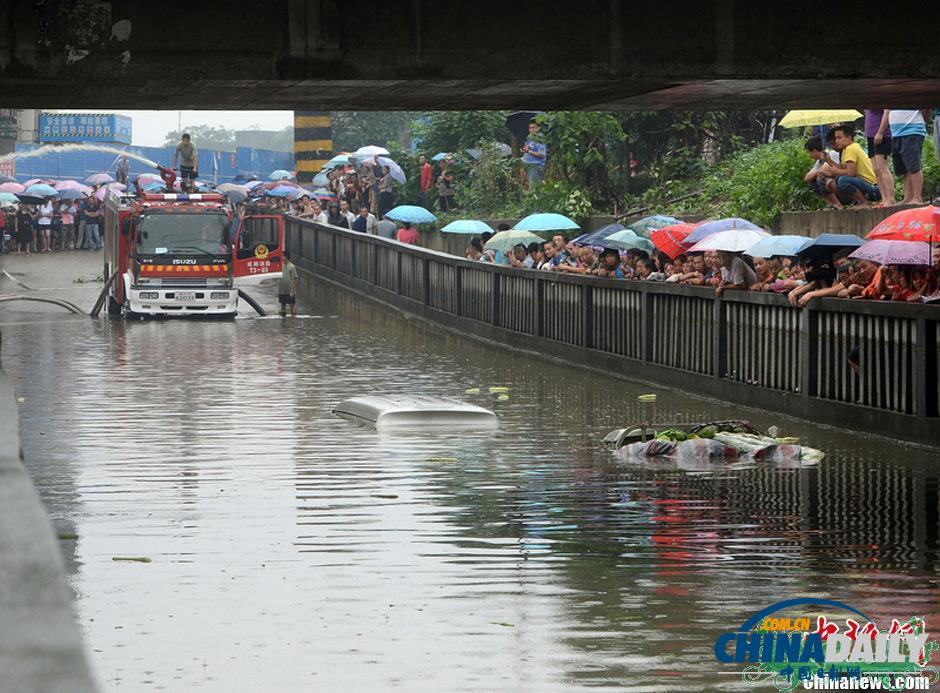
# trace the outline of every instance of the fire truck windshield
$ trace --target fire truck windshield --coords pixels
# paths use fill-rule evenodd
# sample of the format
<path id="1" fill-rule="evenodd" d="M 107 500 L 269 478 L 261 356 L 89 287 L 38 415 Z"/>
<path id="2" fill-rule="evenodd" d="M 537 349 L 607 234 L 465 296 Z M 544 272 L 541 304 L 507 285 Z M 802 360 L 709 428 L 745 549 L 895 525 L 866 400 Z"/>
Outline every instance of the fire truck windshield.
<path id="1" fill-rule="evenodd" d="M 231 253 L 228 229 L 228 218 L 225 214 L 167 213 L 146 215 L 140 220 L 137 253 L 143 255 L 183 254 L 188 255 L 198 254 L 218 256 L 227 256 Z"/>

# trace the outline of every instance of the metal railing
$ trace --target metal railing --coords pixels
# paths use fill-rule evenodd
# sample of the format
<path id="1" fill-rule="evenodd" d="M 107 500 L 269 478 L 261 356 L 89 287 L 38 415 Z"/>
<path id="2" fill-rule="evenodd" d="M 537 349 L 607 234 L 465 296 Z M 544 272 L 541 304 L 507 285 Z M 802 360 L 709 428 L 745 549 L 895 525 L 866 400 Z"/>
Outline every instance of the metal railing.
<path id="1" fill-rule="evenodd" d="M 730 400 L 787 412 L 824 422 L 939 445 L 940 306 L 832 299 L 817 300 L 804 309 L 791 307 L 781 295 L 732 291 L 719 298 L 708 288 L 607 279 L 523 270 L 477 262 L 331 226 L 287 218 L 287 244 L 300 268 L 388 303 L 472 335 L 582 363 Z M 860 371 L 850 369 L 848 354 L 857 350 Z"/>

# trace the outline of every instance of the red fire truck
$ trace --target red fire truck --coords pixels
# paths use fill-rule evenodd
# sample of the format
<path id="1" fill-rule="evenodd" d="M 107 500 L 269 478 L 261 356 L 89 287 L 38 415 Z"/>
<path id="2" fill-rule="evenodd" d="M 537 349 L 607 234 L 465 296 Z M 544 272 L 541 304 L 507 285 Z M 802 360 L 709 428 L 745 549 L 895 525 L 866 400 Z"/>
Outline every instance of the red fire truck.
<path id="1" fill-rule="evenodd" d="M 161 193 L 130 195 L 109 191 L 104 202 L 104 276 L 106 281 L 116 272 L 108 293 L 108 311 L 110 315 L 137 316 L 188 316 L 209 315 L 234 317 L 238 308 L 238 287 L 281 276 L 281 255 L 284 244 L 283 221 L 279 215 L 249 215 L 238 221 L 223 195 L 212 193 L 199 194 Z"/>

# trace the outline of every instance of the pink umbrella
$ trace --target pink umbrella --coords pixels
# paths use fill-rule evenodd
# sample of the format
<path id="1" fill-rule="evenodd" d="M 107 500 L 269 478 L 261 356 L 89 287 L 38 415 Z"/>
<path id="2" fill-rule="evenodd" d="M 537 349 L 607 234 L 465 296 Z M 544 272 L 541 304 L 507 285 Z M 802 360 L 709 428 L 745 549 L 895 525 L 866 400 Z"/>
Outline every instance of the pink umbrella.
<path id="1" fill-rule="evenodd" d="M 91 188 L 74 180 L 64 180 L 56 183 L 53 187 L 57 190 L 63 190 L 74 189 L 83 192 L 87 195 L 91 193 Z"/>
<path id="2" fill-rule="evenodd" d="M 117 182 L 112 182 L 104 186 L 113 190 L 122 191 L 126 190 L 127 186 L 125 184 Z"/>
<path id="3" fill-rule="evenodd" d="M 86 177 L 85 182 L 91 184 L 97 184 L 106 183 L 114 181 L 113 177 L 106 173 L 97 173 Z"/>
<path id="4" fill-rule="evenodd" d="M 892 240 L 877 239 L 869 241 L 851 253 L 849 257 L 868 260 L 885 265 L 932 265 L 932 255 L 929 243 L 918 241 Z"/>
<path id="5" fill-rule="evenodd" d="M 18 194 L 24 192 L 26 188 L 24 185 L 18 183 L 12 182 L 9 182 L 0 184 L 0 192 L 5 192 L 9 193 Z"/>
<path id="6" fill-rule="evenodd" d="M 142 187 L 152 182 L 161 183 L 163 182 L 162 178 L 157 174 L 145 173 L 140 175 L 137 179 L 137 183 Z"/>
<path id="7" fill-rule="evenodd" d="M 35 179 L 31 179 L 27 180 L 24 184 L 25 188 L 29 187 L 36 184 L 41 184 L 54 185 L 54 181 L 52 181 L 45 179 L 41 179 L 37 178 Z"/>

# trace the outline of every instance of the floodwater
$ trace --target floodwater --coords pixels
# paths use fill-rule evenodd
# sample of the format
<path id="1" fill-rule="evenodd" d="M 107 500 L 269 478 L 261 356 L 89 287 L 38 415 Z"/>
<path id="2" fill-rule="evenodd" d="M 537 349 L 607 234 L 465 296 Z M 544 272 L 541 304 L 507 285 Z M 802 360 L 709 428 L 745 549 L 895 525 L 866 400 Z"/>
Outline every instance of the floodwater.
<path id="1" fill-rule="evenodd" d="M 91 664 L 105 691 L 511 690 L 544 691 L 598 688 L 633 691 L 746 690 L 738 668 L 715 661 L 713 640 L 773 601 L 803 596 L 837 599 L 881 620 L 922 615 L 938 623 L 938 465 L 935 453 L 604 376 L 462 339 L 319 285 L 302 304 L 303 319 L 241 319 L 231 322 L 116 322 L 8 307 L 0 317 L 4 364 L 19 389 L 26 460 L 59 532 Z M 772 423 L 829 453 L 818 467 L 705 465 L 690 468 L 628 464 L 598 443 L 609 430 L 642 418 L 685 421 L 743 415 L 762 428 Z M 386 435 L 332 417 L 331 406 L 349 395 L 380 392 L 457 396 L 495 409 L 502 427 L 493 434 Z M 509 387 L 508 401 L 487 393 L 488 386 Z M 659 393 L 654 405 L 636 401 L 645 392 Z M 151 562 L 113 561 L 114 557 L 147 557 Z"/>

